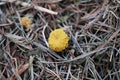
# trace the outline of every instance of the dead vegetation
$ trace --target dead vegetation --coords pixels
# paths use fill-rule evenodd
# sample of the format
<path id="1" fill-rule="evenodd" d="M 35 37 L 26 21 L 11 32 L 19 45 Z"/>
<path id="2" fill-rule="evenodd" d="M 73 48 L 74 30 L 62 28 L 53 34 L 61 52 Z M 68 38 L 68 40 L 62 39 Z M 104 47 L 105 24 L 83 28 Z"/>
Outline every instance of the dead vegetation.
<path id="1" fill-rule="evenodd" d="M 120 80 L 120 0 L 19 0 L 1 0 L 0 3 L 0 80 Z M 68 28 L 67 32 L 71 40 L 69 42 L 69 47 L 63 51 L 58 53 L 53 51 L 49 48 L 48 41 L 49 33 L 53 30 L 59 28 L 63 28 L 61 27 Z M 21 18 L 27 14 L 32 16 L 32 24 L 28 30 L 21 24 Z"/>

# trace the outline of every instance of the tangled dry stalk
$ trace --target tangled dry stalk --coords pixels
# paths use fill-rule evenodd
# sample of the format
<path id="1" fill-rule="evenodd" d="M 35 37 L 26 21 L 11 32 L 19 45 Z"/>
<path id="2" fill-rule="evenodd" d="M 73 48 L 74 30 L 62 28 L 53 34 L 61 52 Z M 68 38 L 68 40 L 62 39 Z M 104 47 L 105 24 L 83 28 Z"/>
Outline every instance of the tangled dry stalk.
<path id="1" fill-rule="evenodd" d="M 120 80 L 120 0 L 1 0 L 0 3 L 0 80 L 56 80 Z M 67 33 L 71 39 L 69 42 L 69 47 L 63 51 L 58 53 L 53 51 L 49 48 L 48 41 L 49 33 L 53 30 L 59 28 L 63 28 L 67 27 Z M 21 18 L 27 14 L 33 15 L 33 22 L 29 30 L 22 26 L 21 22 Z"/>

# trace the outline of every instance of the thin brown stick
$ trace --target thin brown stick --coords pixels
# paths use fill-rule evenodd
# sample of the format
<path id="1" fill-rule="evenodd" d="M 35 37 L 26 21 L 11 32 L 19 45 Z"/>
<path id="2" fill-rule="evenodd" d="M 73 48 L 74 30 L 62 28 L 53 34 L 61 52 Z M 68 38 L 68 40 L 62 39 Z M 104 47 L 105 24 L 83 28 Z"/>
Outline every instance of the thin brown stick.
<path id="1" fill-rule="evenodd" d="M 29 4 L 25 2 L 19 1 L 15 2 L 25 7 L 28 7 L 33 6 L 36 10 L 40 11 L 45 12 L 56 15 L 59 13 L 57 12 L 55 12 L 51 10 L 38 6 L 34 4 Z"/>
<path id="2" fill-rule="evenodd" d="M 28 7 L 33 6 L 36 10 L 49 13 L 50 14 L 52 14 L 57 15 L 58 13 L 59 12 L 55 12 L 51 10 L 44 8 L 40 6 L 38 6 L 34 4 L 30 4 L 25 2 L 14 0 L 1 0 L 3 1 L 12 3 L 15 2 L 17 4 L 19 4 L 25 7 Z"/>
<path id="3" fill-rule="evenodd" d="M 19 76 L 20 75 L 25 71 L 28 69 L 29 65 L 27 62 L 26 64 L 24 64 L 18 71 Z M 6 79 L 7 80 L 15 80 L 15 78 L 14 73 L 12 76 Z"/>
<path id="4" fill-rule="evenodd" d="M 5 66 L 1 74 L 0 75 L 0 80 L 2 79 L 3 74 L 5 71 L 8 65 L 6 64 L 0 63 L 1 64 L 5 65 Z"/>

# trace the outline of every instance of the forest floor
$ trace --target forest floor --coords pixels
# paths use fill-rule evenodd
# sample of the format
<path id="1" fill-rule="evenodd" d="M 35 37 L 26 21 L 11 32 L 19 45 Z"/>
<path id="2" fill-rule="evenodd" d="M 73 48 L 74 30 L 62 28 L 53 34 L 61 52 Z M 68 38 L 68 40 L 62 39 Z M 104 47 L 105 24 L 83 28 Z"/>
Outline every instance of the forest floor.
<path id="1" fill-rule="evenodd" d="M 120 0 L 1 0 L 0 3 L 0 80 L 120 80 Z M 53 51 L 49 46 L 48 39 L 51 31 L 60 28 L 64 28 L 66 31 L 66 33 L 70 38 L 68 46 L 66 49 L 60 52 Z M 22 21 L 23 17 L 26 18 Z"/>

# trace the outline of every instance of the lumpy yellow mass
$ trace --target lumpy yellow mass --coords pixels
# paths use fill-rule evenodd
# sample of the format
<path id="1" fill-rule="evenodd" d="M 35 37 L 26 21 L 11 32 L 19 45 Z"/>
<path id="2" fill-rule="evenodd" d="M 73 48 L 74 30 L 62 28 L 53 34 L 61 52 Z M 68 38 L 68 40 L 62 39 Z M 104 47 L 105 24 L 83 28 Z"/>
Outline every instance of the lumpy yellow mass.
<path id="1" fill-rule="evenodd" d="M 68 47 L 69 36 L 68 38 L 68 36 L 63 29 L 56 29 L 50 33 L 48 40 L 49 45 L 51 49 L 57 52 L 61 52 L 62 51 L 66 48 Z"/>
<path id="2" fill-rule="evenodd" d="M 24 27 L 29 28 L 32 23 L 32 20 L 25 16 L 23 18 L 22 16 L 21 22 Z"/>

